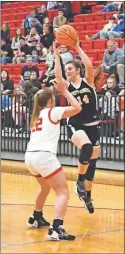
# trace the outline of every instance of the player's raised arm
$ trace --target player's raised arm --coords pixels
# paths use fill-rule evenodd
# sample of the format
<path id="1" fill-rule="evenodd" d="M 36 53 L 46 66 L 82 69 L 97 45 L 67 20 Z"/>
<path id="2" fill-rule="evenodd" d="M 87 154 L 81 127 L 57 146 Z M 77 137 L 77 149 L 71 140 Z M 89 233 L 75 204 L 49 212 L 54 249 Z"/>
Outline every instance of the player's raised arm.
<path id="1" fill-rule="evenodd" d="M 53 42 L 53 46 L 55 58 L 55 73 L 56 79 L 61 79 L 62 77 L 62 71 L 60 59 L 60 55 L 58 49 L 57 50 L 55 42 Z"/>
<path id="2" fill-rule="evenodd" d="M 80 56 L 82 61 L 85 66 L 85 77 L 87 81 L 89 84 L 90 85 L 93 87 L 94 87 L 94 74 L 93 67 L 92 63 L 90 59 L 86 54 L 81 48 L 79 45 L 79 41 L 78 39 L 76 46 L 74 47 Z"/>

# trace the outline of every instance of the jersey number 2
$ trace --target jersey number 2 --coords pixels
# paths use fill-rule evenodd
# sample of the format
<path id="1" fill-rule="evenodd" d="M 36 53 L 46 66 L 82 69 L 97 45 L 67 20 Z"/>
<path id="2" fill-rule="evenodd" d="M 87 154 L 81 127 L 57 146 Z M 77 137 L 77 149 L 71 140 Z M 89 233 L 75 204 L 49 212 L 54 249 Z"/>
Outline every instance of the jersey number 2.
<path id="1" fill-rule="evenodd" d="M 36 128 L 32 130 L 32 132 L 39 131 L 43 130 L 42 129 L 42 118 L 38 118 L 36 125 Z"/>

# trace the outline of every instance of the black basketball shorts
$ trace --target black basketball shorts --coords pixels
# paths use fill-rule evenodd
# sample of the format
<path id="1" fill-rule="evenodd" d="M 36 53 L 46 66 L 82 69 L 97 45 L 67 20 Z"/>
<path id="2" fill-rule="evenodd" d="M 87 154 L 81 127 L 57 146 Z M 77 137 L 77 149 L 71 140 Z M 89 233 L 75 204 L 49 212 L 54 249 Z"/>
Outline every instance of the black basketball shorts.
<path id="1" fill-rule="evenodd" d="M 99 125 L 87 126 L 84 125 L 80 126 L 70 126 L 72 125 L 67 126 L 67 131 L 68 137 L 71 141 L 72 136 L 76 131 L 80 130 L 84 130 L 87 135 L 93 146 L 99 146 L 100 142 L 100 125 L 98 124 Z"/>

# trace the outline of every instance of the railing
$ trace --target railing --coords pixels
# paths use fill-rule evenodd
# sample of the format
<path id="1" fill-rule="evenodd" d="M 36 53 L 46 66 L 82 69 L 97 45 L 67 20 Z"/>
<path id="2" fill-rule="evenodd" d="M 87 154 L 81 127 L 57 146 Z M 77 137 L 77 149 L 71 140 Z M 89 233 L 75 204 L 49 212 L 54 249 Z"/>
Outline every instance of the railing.
<path id="1" fill-rule="evenodd" d="M 2 151 L 7 152 L 24 153 L 26 150 L 27 144 L 29 140 L 30 134 L 29 127 L 32 111 L 32 97 L 26 97 L 22 95 L 2 95 L 1 102 L 1 145 Z M 110 98 L 103 96 L 98 96 L 98 104 L 100 119 L 100 125 L 101 129 L 100 142 L 101 147 L 100 158 L 101 160 L 118 161 L 124 161 L 124 144 L 123 139 L 120 132 L 121 128 L 121 118 L 123 115 L 121 108 L 121 100 L 122 102 L 121 96 L 113 96 Z M 79 154 L 79 150 L 69 141 L 67 135 L 66 120 L 61 120 L 61 130 L 59 143 L 58 148 L 58 155 L 63 156 L 68 156 L 77 158 Z"/>

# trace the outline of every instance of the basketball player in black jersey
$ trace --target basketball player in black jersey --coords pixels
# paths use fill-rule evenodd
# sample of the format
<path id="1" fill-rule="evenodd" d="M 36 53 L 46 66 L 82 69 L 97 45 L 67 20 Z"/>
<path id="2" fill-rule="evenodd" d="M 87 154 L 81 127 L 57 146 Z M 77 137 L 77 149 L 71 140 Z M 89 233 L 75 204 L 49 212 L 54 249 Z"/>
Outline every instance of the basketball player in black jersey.
<path id="1" fill-rule="evenodd" d="M 80 149 L 80 153 L 78 165 L 78 179 L 76 185 L 76 192 L 80 199 L 84 201 L 85 207 L 90 213 L 94 213 L 94 209 L 91 198 L 91 193 L 92 185 L 95 173 L 96 166 L 96 162 L 98 158 L 100 149 L 99 139 L 100 135 L 99 136 L 100 131 L 99 120 L 97 109 L 97 96 L 95 91 L 94 80 L 94 76 L 93 67 L 90 59 L 79 46 L 79 40 L 74 48 L 80 56 L 83 63 L 85 67 L 85 77 L 81 79 L 80 72 L 80 65 L 76 62 L 68 62 L 65 66 L 65 72 L 67 80 L 68 89 L 71 93 L 79 102 L 82 107 L 82 111 L 78 114 L 68 119 L 68 137 L 77 148 Z M 62 78 L 62 73 L 59 54 L 54 42 L 55 64 L 56 78 Z"/>

